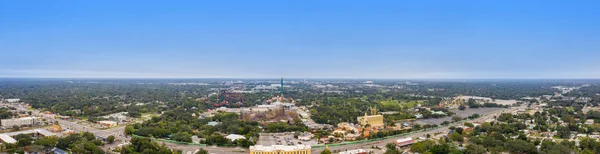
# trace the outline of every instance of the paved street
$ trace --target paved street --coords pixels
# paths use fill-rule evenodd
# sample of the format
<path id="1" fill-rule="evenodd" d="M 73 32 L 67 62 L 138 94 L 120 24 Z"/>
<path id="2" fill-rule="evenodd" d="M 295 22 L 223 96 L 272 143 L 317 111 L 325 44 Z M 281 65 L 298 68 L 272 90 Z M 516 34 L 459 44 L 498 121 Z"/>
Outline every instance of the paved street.
<path id="1" fill-rule="evenodd" d="M 96 136 L 107 137 L 114 134 L 116 142 L 112 144 L 108 144 L 103 147 L 103 149 L 114 148 L 119 144 L 129 141 L 129 138 L 127 138 L 122 134 L 124 130 L 125 126 L 122 126 L 104 130 L 101 130 L 87 126 L 83 126 L 73 122 L 65 120 L 57 119 L 60 125 L 66 128 L 75 130 L 79 132 L 84 131 L 91 132 L 95 134 Z M 437 132 L 448 132 L 450 126 L 454 126 L 459 125 L 459 123 L 455 123 L 450 125 L 436 129 L 412 134 L 400 137 L 387 139 L 383 140 L 356 144 L 343 145 L 339 146 L 333 146 L 329 147 L 331 151 L 336 150 L 343 151 L 362 148 L 363 149 L 370 149 L 373 145 L 381 148 L 385 148 L 385 145 L 394 141 L 401 138 L 409 137 L 416 138 L 424 136 L 427 134 L 431 134 L 432 135 Z M 205 147 L 193 145 L 183 145 L 171 143 L 162 142 L 170 148 L 177 150 L 181 150 L 185 153 L 193 153 L 197 150 L 201 148 L 205 149 L 211 153 L 219 154 L 228 153 L 247 153 L 250 151 L 248 149 L 240 148 L 239 147 L 233 148 L 210 146 Z M 506 109 L 494 111 L 487 115 L 473 120 L 469 120 L 469 122 L 481 122 L 498 115 L 502 112 L 508 113 L 514 110 L 525 108 L 523 106 Z M 312 153 L 317 153 L 323 150 L 325 148 L 312 148 Z M 385 149 L 381 150 L 373 151 L 376 153 L 382 153 Z"/>
<path id="2" fill-rule="evenodd" d="M 60 119 L 56 119 L 63 128 L 73 130 L 77 132 L 90 132 L 97 136 L 105 138 L 111 135 L 115 136 L 115 142 L 111 144 L 107 144 L 101 148 L 106 151 L 110 148 L 114 148 L 118 145 L 129 141 L 129 138 L 126 138 L 123 134 L 125 126 L 121 126 L 102 130 L 87 126 L 85 126 L 69 121 Z"/>
<path id="3" fill-rule="evenodd" d="M 396 140 L 407 137 L 417 138 L 428 134 L 432 135 L 437 132 L 448 132 L 450 126 L 454 126 L 459 125 L 459 123 L 455 123 L 450 125 L 437 129 L 426 131 L 404 136 L 395 138 L 385 139 L 385 140 L 369 142 L 357 144 L 353 144 L 337 146 L 332 146 L 328 148 L 331 150 L 338 150 L 343 151 L 362 148 L 364 149 L 368 149 L 372 146 L 377 146 L 381 148 L 385 148 L 386 143 L 391 143 Z M 192 152 L 200 148 L 204 148 L 211 153 L 219 154 L 236 153 L 248 153 L 250 150 L 237 147 L 235 148 L 231 148 L 211 146 L 204 147 L 193 145 L 182 145 L 170 143 L 164 143 L 169 147 L 173 149 L 184 150 L 184 154 L 187 150 Z M 473 121 L 481 122 L 493 117 L 499 115 L 499 113 L 508 113 L 512 111 L 517 109 L 524 108 L 524 106 L 519 107 L 515 107 L 507 109 L 502 110 L 498 110 L 490 114 L 473 120 L 469 120 L 468 122 L 475 122 Z M 325 148 L 312 148 L 312 153 L 318 153 L 320 152 Z M 376 153 L 383 153 L 385 149 L 381 150 L 373 151 Z"/>
<path id="4" fill-rule="evenodd" d="M 450 126 L 454 126 L 459 125 L 459 123 L 455 123 L 450 125 L 437 129 L 426 131 L 400 137 L 387 139 L 379 141 L 375 141 L 371 142 L 355 144 L 336 146 L 331 146 L 328 148 L 332 151 L 335 150 L 339 150 L 343 151 L 362 148 L 364 149 L 368 149 L 372 146 L 377 146 L 384 149 L 386 144 L 391 143 L 398 139 L 409 137 L 412 137 L 413 139 L 424 136 L 427 134 L 431 134 L 432 135 L 437 132 L 448 132 Z M 516 110 L 520 108 L 523 108 L 523 106 L 519 107 L 515 107 L 503 110 L 497 110 L 497 111 L 482 117 L 472 120 L 467 121 L 470 122 L 475 122 L 473 121 L 481 122 L 493 117 L 499 115 L 499 113 L 508 113 L 514 110 Z M 316 153 L 321 152 L 324 148 L 312 148 L 311 152 Z"/>

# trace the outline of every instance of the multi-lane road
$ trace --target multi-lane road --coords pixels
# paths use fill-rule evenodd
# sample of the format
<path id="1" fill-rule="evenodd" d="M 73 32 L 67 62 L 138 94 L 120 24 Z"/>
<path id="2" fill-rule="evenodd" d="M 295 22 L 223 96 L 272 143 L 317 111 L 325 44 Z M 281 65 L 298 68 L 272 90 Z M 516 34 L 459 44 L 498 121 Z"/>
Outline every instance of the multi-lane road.
<path id="1" fill-rule="evenodd" d="M 454 123 L 449 125 L 436 129 L 410 134 L 404 136 L 393 138 L 376 141 L 361 143 L 344 145 L 336 146 L 331 146 L 328 148 L 332 151 L 337 150 L 343 151 L 357 149 L 361 148 L 364 149 L 370 149 L 373 145 L 384 149 L 386 144 L 391 143 L 398 139 L 409 137 L 416 138 L 424 136 L 428 134 L 432 135 L 437 132 L 448 132 L 450 126 L 455 126 L 461 123 Z M 231 148 L 211 146 L 204 147 L 192 145 L 184 145 L 169 143 L 164 143 L 170 148 L 185 151 L 183 153 L 197 151 L 195 150 L 202 148 L 206 150 L 210 153 L 220 154 L 225 153 L 249 153 L 249 149 L 237 148 Z M 506 109 L 498 110 L 487 115 L 482 116 L 476 119 L 465 121 L 468 122 L 482 122 L 495 116 L 497 116 L 501 113 L 509 113 L 515 110 L 520 109 L 524 109 L 526 106 L 522 106 L 518 107 L 514 107 Z M 320 147 L 318 148 L 312 148 L 312 153 L 317 153 L 321 152 L 324 148 Z M 385 149 L 380 151 L 376 151 L 376 153 L 382 153 Z"/>
<path id="2" fill-rule="evenodd" d="M 455 126 L 461 124 L 459 123 L 452 123 L 452 124 L 436 129 L 419 132 L 404 136 L 395 138 L 386 139 L 378 141 L 369 142 L 354 144 L 343 145 L 337 146 L 329 146 L 330 151 L 338 150 L 343 151 L 357 149 L 369 149 L 373 146 L 376 146 L 381 148 L 385 148 L 385 145 L 389 143 L 393 143 L 395 140 L 408 137 L 412 137 L 413 139 L 425 136 L 428 134 L 432 135 L 437 132 L 448 132 L 450 126 Z M 522 107 L 513 107 L 515 108 L 511 108 L 503 110 L 499 110 L 490 114 L 483 116 L 480 117 L 476 119 L 467 121 L 468 122 L 475 122 L 473 121 L 481 122 L 499 115 L 501 113 L 511 112 L 512 111 L 520 108 Z M 320 148 L 312 148 L 312 153 L 317 153 L 325 149 L 322 147 Z"/>
<path id="3" fill-rule="evenodd" d="M 111 135 L 115 137 L 115 142 L 111 144 L 106 144 L 106 145 L 102 147 L 105 151 L 109 149 L 115 148 L 118 145 L 129 141 L 129 137 L 128 139 L 124 134 L 123 135 L 125 126 L 121 126 L 102 130 L 91 127 L 78 124 L 74 122 L 69 121 L 60 119 L 56 119 L 60 125 L 64 128 L 70 129 L 75 131 L 78 132 L 88 132 L 92 133 L 96 136 L 106 138 Z"/>
<path id="4" fill-rule="evenodd" d="M 116 140 L 116 143 L 105 145 L 102 149 L 115 148 L 118 144 L 127 142 L 130 139 L 123 135 L 125 126 L 118 127 L 102 130 L 87 126 L 85 126 L 66 120 L 57 119 L 58 122 L 64 127 L 80 132 L 89 132 L 93 133 L 97 136 L 103 137 L 107 137 L 111 135 L 115 136 Z M 424 136 L 428 133 L 432 135 L 437 132 L 448 132 L 450 126 L 455 126 L 460 124 L 458 123 L 454 123 L 449 125 L 436 129 L 410 134 L 404 136 L 393 138 L 376 141 L 362 143 L 334 146 L 329 147 L 330 150 L 338 150 L 343 151 L 362 148 L 365 149 L 369 149 L 373 146 L 384 148 L 387 143 L 391 143 L 398 139 L 408 137 L 416 138 Z M 232 148 L 209 146 L 184 145 L 164 142 L 163 143 L 172 149 L 181 150 L 185 153 L 193 153 L 199 149 L 202 148 L 212 153 L 248 153 L 249 149 L 239 148 L 240 147 Z M 518 109 L 524 109 L 526 106 L 520 106 L 496 111 L 473 120 L 469 120 L 468 122 L 475 122 L 473 121 L 481 122 L 503 113 L 511 112 Z M 323 146 L 318 148 L 313 148 L 311 152 L 317 153 L 323 150 Z"/>

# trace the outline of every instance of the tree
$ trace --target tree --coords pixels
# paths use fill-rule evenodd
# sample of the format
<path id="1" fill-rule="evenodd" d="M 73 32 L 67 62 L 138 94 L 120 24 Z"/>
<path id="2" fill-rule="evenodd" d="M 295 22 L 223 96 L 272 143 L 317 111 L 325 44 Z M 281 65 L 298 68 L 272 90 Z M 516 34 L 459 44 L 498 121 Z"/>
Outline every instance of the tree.
<path id="1" fill-rule="evenodd" d="M 392 143 L 388 143 L 387 145 L 386 143 L 386 148 L 387 148 L 386 152 L 383 154 L 401 154 L 401 152 L 396 148 L 396 144 Z"/>
<path id="2" fill-rule="evenodd" d="M 181 133 L 177 133 L 173 134 L 173 140 L 183 142 L 192 142 L 192 138 L 191 140 L 192 135 L 191 135 L 186 132 L 179 132 Z"/>
<path id="3" fill-rule="evenodd" d="M 392 143 L 388 143 L 387 145 L 386 143 L 386 148 L 389 150 L 396 150 L 397 148 L 396 149 L 396 144 Z"/>
<path id="4" fill-rule="evenodd" d="M 455 141 L 462 142 L 464 140 L 462 136 L 462 135 L 457 132 L 454 132 L 450 134 L 449 137 L 450 140 Z"/>
<path id="5" fill-rule="evenodd" d="M 149 138 L 133 137 L 131 140 L 131 144 L 128 145 L 123 147 L 121 153 L 124 154 L 136 154 L 143 153 L 162 154 L 170 154 L 174 152 L 170 150 L 170 149 L 163 144 L 162 145 L 150 140 Z"/>
<path id="6" fill-rule="evenodd" d="M 473 128 L 474 127 L 473 123 L 467 122 L 464 123 L 465 126 Z"/>
<path id="7" fill-rule="evenodd" d="M 419 142 L 413 144 L 410 149 L 412 152 L 417 153 L 423 153 L 430 149 L 431 148 L 435 145 L 435 142 L 430 140 L 427 140 Z"/>
<path id="8" fill-rule="evenodd" d="M 434 154 L 448 154 L 450 152 L 450 148 L 448 144 L 443 144 L 439 145 L 436 145 L 432 148 L 430 150 L 431 153 Z"/>
<path id="9" fill-rule="evenodd" d="M 570 148 L 561 144 L 557 144 L 553 146 L 552 146 L 548 149 L 542 149 L 542 151 L 543 151 L 547 154 L 558 154 L 573 153 L 573 149 Z"/>
<path id="10" fill-rule="evenodd" d="M 557 131 L 557 135 L 561 138 L 566 139 L 570 137 L 571 133 L 570 129 L 568 127 L 558 126 L 556 130 Z"/>
<path id="11" fill-rule="evenodd" d="M 111 135 L 107 137 L 107 141 L 110 145 L 111 144 L 114 142 L 115 138 L 113 135 Z"/>
<path id="12" fill-rule="evenodd" d="M 128 135 L 132 135 L 135 131 L 135 128 L 133 126 L 127 125 L 129 126 L 126 126 L 124 130 L 124 134 Z"/>
<path id="13" fill-rule="evenodd" d="M 57 142 L 58 142 L 58 138 L 53 136 L 47 136 L 45 137 L 36 139 L 34 142 L 35 145 L 39 145 L 44 147 L 47 148 L 53 147 L 56 146 Z"/>
<path id="14" fill-rule="evenodd" d="M 582 151 L 581 150 L 580 154 L 594 154 L 594 152 L 588 149 L 586 149 Z"/>
<path id="15" fill-rule="evenodd" d="M 507 149 L 513 153 L 535 153 L 537 150 L 535 146 L 531 143 L 521 140 L 510 140 L 512 141 L 508 141 L 505 145 L 506 149 Z"/>
<path id="16" fill-rule="evenodd" d="M 320 154 L 332 154 L 332 152 L 327 148 L 323 150 Z"/>
<path id="17" fill-rule="evenodd" d="M 194 154 L 209 154 L 208 151 L 202 148 L 201 148 Z"/>
<path id="18" fill-rule="evenodd" d="M 16 135 L 15 138 L 17 141 L 17 146 L 22 147 L 26 146 L 31 145 L 32 140 L 30 136 L 26 134 L 18 134 L 20 135 Z"/>
<path id="19" fill-rule="evenodd" d="M 455 122 L 461 121 L 463 118 L 457 115 L 456 115 L 452 117 L 452 121 Z"/>
<path id="20" fill-rule="evenodd" d="M 483 154 L 487 153 L 486 148 L 482 146 L 477 144 L 470 144 L 466 146 L 465 154 Z"/>

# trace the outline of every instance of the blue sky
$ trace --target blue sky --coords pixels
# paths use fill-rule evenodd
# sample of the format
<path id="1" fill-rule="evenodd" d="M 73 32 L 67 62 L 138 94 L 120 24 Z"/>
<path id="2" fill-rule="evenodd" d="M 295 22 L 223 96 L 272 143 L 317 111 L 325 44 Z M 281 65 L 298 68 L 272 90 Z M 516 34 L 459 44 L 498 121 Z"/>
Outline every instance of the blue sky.
<path id="1" fill-rule="evenodd" d="M 292 78 L 600 78 L 600 1 L 594 0 L 568 1 L 540 0 L 518 1 L 427 1 L 354 1 L 348 0 L 332 1 L 156 1 L 67 1 L 0 1 L 0 77 L 157 78 L 274 78 L 282 76 Z"/>

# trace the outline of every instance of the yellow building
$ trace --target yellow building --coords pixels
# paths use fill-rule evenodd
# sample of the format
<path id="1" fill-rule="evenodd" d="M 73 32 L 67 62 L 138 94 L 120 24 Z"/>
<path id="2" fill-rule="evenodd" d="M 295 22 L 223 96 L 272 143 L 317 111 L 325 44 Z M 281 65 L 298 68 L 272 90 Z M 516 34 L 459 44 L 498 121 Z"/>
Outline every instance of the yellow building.
<path id="1" fill-rule="evenodd" d="M 256 145 L 254 146 L 250 146 L 250 154 L 310 154 L 311 152 L 311 146 L 309 145 L 294 145 L 290 146 L 282 145 L 276 145 L 266 146 L 260 145 Z"/>
<path id="2" fill-rule="evenodd" d="M 360 117 L 357 117 L 357 120 L 360 125 L 364 126 L 368 124 L 373 127 L 383 127 L 384 125 L 384 119 L 383 115 L 367 115 L 365 112 L 365 115 Z"/>

